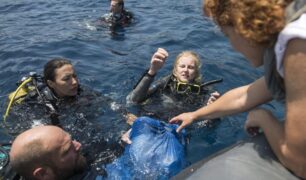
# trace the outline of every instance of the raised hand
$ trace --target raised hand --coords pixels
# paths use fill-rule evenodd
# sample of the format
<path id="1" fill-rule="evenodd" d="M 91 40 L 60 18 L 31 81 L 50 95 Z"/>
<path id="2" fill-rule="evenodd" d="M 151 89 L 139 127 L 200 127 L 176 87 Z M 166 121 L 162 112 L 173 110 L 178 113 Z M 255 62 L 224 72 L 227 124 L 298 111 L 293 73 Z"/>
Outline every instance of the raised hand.
<path id="1" fill-rule="evenodd" d="M 162 68 L 168 56 L 168 52 L 164 49 L 162 48 L 158 48 L 156 52 L 153 55 L 151 59 L 151 64 L 150 68 L 148 72 L 150 75 L 154 75 L 156 74 L 158 70 Z"/>
<path id="2" fill-rule="evenodd" d="M 219 92 L 215 91 L 216 92 L 211 93 L 206 105 L 208 105 L 214 102 L 215 101 L 221 96 Z"/>

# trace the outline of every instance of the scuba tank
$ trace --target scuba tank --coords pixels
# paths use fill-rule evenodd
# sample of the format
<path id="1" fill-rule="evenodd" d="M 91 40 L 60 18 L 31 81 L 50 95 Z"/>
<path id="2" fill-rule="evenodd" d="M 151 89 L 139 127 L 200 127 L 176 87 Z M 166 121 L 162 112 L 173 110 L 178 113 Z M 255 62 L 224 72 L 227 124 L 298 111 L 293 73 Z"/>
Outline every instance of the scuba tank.
<path id="1" fill-rule="evenodd" d="M 8 99 L 8 106 L 3 118 L 5 122 L 10 110 L 10 109 L 13 104 L 19 104 L 23 102 L 25 98 L 28 94 L 30 95 L 34 93 L 35 90 L 37 85 L 33 83 L 37 82 L 33 80 L 39 77 L 36 73 L 37 72 L 30 72 L 29 75 L 22 78 L 21 81 L 17 82 L 17 84 L 18 88 L 13 92 L 9 94 Z"/>
<path id="2" fill-rule="evenodd" d="M 34 80 L 39 78 L 41 79 L 43 78 L 35 73 L 37 72 L 30 72 L 28 76 L 24 76 L 20 81 L 16 83 L 18 87 L 14 92 L 10 93 L 8 98 L 10 102 L 11 101 L 15 101 L 12 103 L 16 103 L 19 104 L 24 100 L 25 96 L 29 94 L 29 93 L 33 93 L 34 89 L 35 91 L 35 86 L 37 86 L 34 81 Z"/>
<path id="3" fill-rule="evenodd" d="M 12 105 L 16 105 L 20 104 L 27 98 L 32 98 L 36 96 L 39 96 L 38 101 L 41 101 L 45 106 L 50 116 L 52 125 L 57 125 L 59 124 L 58 115 L 57 111 L 53 103 L 53 102 L 56 98 L 51 90 L 45 84 L 43 80 L 43 77 L 35 72 L 30 72 L 28 76 L 23 77 L 17 84 L 18 88 L 13 92 L 9 94 L 8 98 L 8 102 L 9 102 L 5 113 L 3 119 L 5 123 L 7 117 L 8 117 L 10 109 L 11 109 Z"/>
<path id="4" fill-rule="evenodd" d="M 10 179 L 19 179 L 17 174 L 16 172 L 12 170 L 11 166 L 9 164 L 9 157 L 10 145 L 1 145 L 0 143 L 0 178 L 1 180 Z"/>
<path id="5" fill-rule="evenodd" d="M 4 168 L 8 165 L 9 161 L 9 153 L 8 153 L 10 149 L 9 150 L 9 146 L 4 146 L 0 145 L 0 172 L 2 172 Z"/>
<path id="6" fill-rule="evenodd" d="M 0 138 L 1 136 L 0 145 L 0 179 L 3 180 L 21 180 L 19 175 L 13 170 L 9 164 L 9 160 L 10 160 L 9 156 L 10 148 L 11 150 L 11 145 L 13 138 L 13 137 L 9 135 L 2 131 L 0 131 Z"/>
<path id="7" fill-rule="evenodd" d="M 22 178 L 13 170 L 9 164 L 9 153 L 11 146 L 10 144 L 0 144 L 0 179 L 3 180 L 9 180 L 7 179 L 14 180 L 18 180 Z"/>

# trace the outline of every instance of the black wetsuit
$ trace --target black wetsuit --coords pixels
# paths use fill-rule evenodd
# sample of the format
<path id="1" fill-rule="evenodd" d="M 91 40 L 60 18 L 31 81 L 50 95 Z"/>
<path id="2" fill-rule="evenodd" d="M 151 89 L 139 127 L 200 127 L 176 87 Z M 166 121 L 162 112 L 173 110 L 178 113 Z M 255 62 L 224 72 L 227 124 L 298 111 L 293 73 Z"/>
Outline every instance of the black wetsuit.
<path id="1" fill-rule="evenodd" d="M 120 26 L 123 27 L 128 25 L 132 22 L 133 18 L 133 14 L 130 12 L 126 10 L 123 10 L 121 14 L 115 14 L 111 12 L 102 16 L 101 19 L 102 22 L 107 24 L 112 27 L 116 26 Z"/>
<path id="2" fill-rule="evenodd" d="M 123 149 L 119 142 L 122 132 L 126 131 L 128 128 L 121 114 L 111 109 L 112 100 L 95 91 L 83 86 L 79 87 L 78 95 L 74 97 L 62 98 L 57 98 L 47 86 L 39 87 L 40 96 L 38 93 L 29 93 L 23 101 L 22 103 L 13 105 L 9 115 L 5 123 L 1 124 L 8 132 L 8 133 L 14 137 L 26 130 L 38 124 L 51 125 L 57 125 L 70 134 L 71 134 L 72 138 L 78 140 L 82 145 L 82 152 L 91 166 L 95 167 L 102 167 L 102 165 L 110 162 L 116 158 L 122 153 Z M 50 104 L 56 111 L 51 111 Z M 48 93 L 44 93 L 44 91 L 48 91 Z"/>
<path id="3" fill-rule="evenodd" d="M 151 116 L 167 121 L 171 118 L 181 113 L 193 111 L 205 105 L 211 91 L 207 86 L 201 86 L 200 93 L 198 94 L 193 93 L 189 92 L 183 93 L 178 93 L 176 89 L 177 84 L 177 80 L 173 75 L 169 75 L 157 81 L 151 86 L 151 85 L 155 77 L 148 75 L 150 74 L 145 73 L 136 85 L 131 93 L 127 96 L 127 101 L 130 107 L 135 107 L 135 105 L 140 105 L 139 111 L 135 114 L 139 116 L 143 115 L 147 115 Z M 132 110 L 133 112 L 136 110 Z"/>

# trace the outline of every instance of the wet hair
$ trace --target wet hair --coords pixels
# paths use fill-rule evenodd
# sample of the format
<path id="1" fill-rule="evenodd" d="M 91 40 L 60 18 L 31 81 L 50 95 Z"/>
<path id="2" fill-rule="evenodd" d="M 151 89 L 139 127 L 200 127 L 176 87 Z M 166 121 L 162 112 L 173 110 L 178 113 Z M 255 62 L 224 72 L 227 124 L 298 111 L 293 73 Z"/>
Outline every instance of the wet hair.
<path id="1" fill-rule="evenodd" d="M 109 1 L 115 1 L 119 3 L 117 4 L 122 6 L 122 12 L 124 9 L 124 0 L 111 0 Z"/>
<path id="2" fill-rule="evenodd" d="M 275 41 L 279 32 L 284 28 L 285 24 L 285 7 L 293 0 L 226 0 L 205 0 L 203 8 L 204 13 L 209 16 L 220 26 L 233 26 L 236 32 L 246 39 L 250 42 L 259 44 L 268 45 Z"/>
<path id="3" fill-rule="evenodd" d="M 109 0 L 111 1 L 115 1 L 119 3 L 119 4 L 123 4 L 125 2 L 122 0 Z"/>
<path id="4" fill-rule="evenodd" d="M 51 167 L 52 164 L 51 153 L 45 150 L 43 144 L 42 139 L 38 139 L 34 140 L 22 149 L 19 154 L 12 157 L 10 157 L 10 164 L 13 169 L 22 176 L 27 179 L 34 179 L 33 174 L 32 174 L 35 168 L 39 166 L 47 166 Z"/>
<path id="5" fill-rule="evenodd" d="M 181 57 L 188 56 L 192 56 L 192 57 L 195 61 L 195 66 L 196 64 L 195 70 L 195 74 L 196 72 L 194 82 L 198 84 L 201 84 L 201 76 L 200 72 L 201 64 L 200 58 L 198 54 L 192 51 L 185 51 L 181 52 L 181 53 L 177 55 L 175 62 L 174 60 L 173 68 L 172 72 L 175 77 L 177 73 L 177 66 Z"/>
<path id="6" fill-rule="evenodd" d="M 55 81 L 56 72 L 55 74 L 56 69 L 60 68 L 65 65 L 72 65 L 70 61 L 66 59 L 62 58 L 55 58 L 53 59 L 48 62 L 47 63 L 44 67 L 44 80 L 47 85 L 47 80 Z"/>

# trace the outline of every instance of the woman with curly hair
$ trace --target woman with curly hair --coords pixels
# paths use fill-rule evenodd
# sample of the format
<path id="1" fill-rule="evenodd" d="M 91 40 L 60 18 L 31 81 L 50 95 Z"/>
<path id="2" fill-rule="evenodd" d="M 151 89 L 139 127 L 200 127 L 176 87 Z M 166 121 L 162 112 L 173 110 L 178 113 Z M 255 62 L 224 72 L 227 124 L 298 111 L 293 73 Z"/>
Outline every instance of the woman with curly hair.
<path id="1" fill-rule="evenodd" d="M 306 103 L 306 0 L 300 0 L 292 1 L 286 0 L 205 0 L 203 9 L 206 15 L 212 18 L 215 23 L 219 26 L 234 48 L 245 56 L 255 68 L 264 65 L 264 76 L 250 84 L 236 88 L 226 93 L 213 103 L 196 111 L 182 114 L 171 119 L 170 123 L 181 122 L 178 131 L 192 123 L 197 119 L 210 119 L 242 112 L 249 111 L 245 127 L 249 133 L 254 134 L 254 129 L 260 128 L 265 135 L 273 151 L 283 165 L 299 177 L 306 178 L 306 125 L 305 121 L 306 113 L 305 109 Z M 285 117 L 285 121 L 281 122 L 269 111 L 265 109 L 253 109 L 272 100 L 274 99 L 284 103 L 286 108 Z"/>

